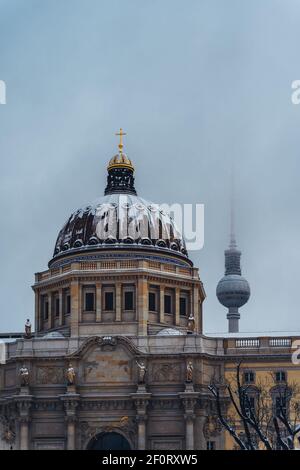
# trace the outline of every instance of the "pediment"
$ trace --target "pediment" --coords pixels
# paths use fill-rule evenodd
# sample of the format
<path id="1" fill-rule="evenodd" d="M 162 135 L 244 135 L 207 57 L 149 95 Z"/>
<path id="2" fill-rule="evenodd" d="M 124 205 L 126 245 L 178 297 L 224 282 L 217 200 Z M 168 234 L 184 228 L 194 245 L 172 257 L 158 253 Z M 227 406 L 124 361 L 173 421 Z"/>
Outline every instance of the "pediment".
<path id="1" fill-rule="evenodd" d="M 80 358 L 86 355 L 90 349 L 94 349 L 96 347 L 103 351 L 114 351 L 117 347 L 121 347 L 133 356 L 137 356 L 141 354 L 137 347 L 132 343 L 129 338 L 122 336 L 107 336 L 93 336 L 86 339 L 81 345 L 78 350 L 68 356 L 69 359 L 76 358 Z"/>
<path id="2" fill-rule="evenodd" d="M 116 336 L 105 336 L 101 337 L 93 337 L 86 340 L 77 351 L 68 357 L 69 360 L 77 359 L 78 364 L 79 374 L 81 383 L 92 384 L 104 384 L 106 385 L 120 383 L 129 383 L 133 381 L 136 370 L 135 358 L 140 353 L 134 345 L 127 338 Z"/>

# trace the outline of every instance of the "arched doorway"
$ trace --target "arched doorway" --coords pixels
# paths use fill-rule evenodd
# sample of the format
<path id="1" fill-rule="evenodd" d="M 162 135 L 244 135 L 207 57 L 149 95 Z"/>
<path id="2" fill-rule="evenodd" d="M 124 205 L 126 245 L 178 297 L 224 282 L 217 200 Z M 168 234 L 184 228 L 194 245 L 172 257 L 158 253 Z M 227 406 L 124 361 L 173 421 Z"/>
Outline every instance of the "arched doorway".
<path id="1" fill-rule="evenodd" d="M 86 450 L 130 450 L 131 448 L 129 443 L 126 438 L 122 435 L 116 432 L 106 432 L 108 433 L 103 433 L 96 436 L 89 443 Z"/>

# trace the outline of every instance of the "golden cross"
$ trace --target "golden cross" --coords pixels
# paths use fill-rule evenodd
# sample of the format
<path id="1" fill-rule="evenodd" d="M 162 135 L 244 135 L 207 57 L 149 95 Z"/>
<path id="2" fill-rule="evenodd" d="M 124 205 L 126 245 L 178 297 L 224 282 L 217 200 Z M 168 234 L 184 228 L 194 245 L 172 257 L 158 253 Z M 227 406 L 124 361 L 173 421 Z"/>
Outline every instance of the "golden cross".
<path id="1" fill-rule="evenodd" d="M 123 145 L 122 138 L 124 135 L 128 135 L 127 134 L 123 132 L 122 128 L 121 127 L 119 132 L 114 135 L 119 136 L 120 136 L 120 141 L 118 146 L 119 148 L 119 153 L 122 153 Z"/>

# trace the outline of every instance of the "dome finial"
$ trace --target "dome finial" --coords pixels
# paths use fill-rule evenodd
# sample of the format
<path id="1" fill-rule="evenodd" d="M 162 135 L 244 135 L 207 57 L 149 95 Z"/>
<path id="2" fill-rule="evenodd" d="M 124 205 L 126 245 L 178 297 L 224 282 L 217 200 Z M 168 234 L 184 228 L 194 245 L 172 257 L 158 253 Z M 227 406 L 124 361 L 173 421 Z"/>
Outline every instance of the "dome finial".
<path id="1" fill-rule="evenodd" d="M 107 186 L 105 190 L 105 195 L 115 193 L 126 192 L 124 193 L 136 194 L 136 191 L 134 187 L 134 176 L 133 178 L 134 169 L 133 165 L 131 161 L 125 153 L 123 153 L 123 136 L 127 135 L 121 127 L 119 131 L 114 134 L 120 137 L 119 144 L 118 143 L 119 150 L 118 154 L 114 155 L 110 160 L 107 168 L 108 172 L 107 181 Z"/>
<path id="2" fill-rule="evenodd" d="M 120 130 L 120 131 L 116 133 L 115 134 L 115 135 L 120 137 L 119 146 L 118 144 L 119 150 L 119 154 L 122 154 L 123 152 L 123 144 L 122 137 L 128 134 L 126 133 L 124 133 L 121 127 Z"/>
<path id="3" fill-rule="evenodd" d="M 123 136 L 127 135 L 127 133 L 123 132 L 123 128 L 120 128 L 119 132 L 115 133 L 115 135 L 120 137 L 119 144 L 118 143 L 119 152 L 110 159 L 108 166 L 108 171 L 112 169 L 113 168 L 126 168 L 132 171 L 133 173 L 134 169 L 133 165 L 131 161 L 123 151 Z"/>

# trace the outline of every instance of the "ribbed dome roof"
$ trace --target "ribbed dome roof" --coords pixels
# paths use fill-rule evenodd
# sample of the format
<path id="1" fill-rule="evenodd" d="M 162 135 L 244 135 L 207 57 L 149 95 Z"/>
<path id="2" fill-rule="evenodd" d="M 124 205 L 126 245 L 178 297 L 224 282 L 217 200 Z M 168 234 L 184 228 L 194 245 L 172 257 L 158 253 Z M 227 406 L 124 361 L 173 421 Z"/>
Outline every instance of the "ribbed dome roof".
<path id="1" fill-rule="evenodd" d="M 171 252 L 187 259 L 187 253 L 184 241 L 172 218 L 157 205 L 137 196 L 134 184 L 134 168 L 131 161 L 123 152 L 122 136 L 126 135 L 121 128 L 117 136 L 120 136 L 119 153 L 112 158 L 108 165 L 107 185 L 103 196 L 91 203 L 73 212 L 59 233 L 55 246 L 52 263 L 57 258 L 77 252 L 81 253 L 92 250 L 107 250 L 125 248 L 135 250 L 145 250 Z"/>
<path id="2" fill-rule="evenodd" d="M 187 257 L 184 240 L 175 225 L 173 219 L 156 205 L 132 194 L 124 194 L 120 192 L 103 196 L 92 203 L 72 213 L 60 232 L 55 245 L 54 258 L 64 254 L 68 254 L 73 252 L 118 247 L 159 250 L 176 252 L 182 256 Z"/>

